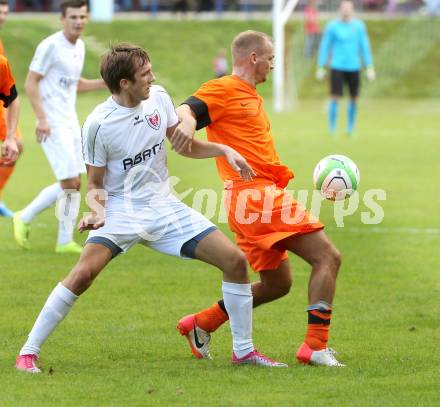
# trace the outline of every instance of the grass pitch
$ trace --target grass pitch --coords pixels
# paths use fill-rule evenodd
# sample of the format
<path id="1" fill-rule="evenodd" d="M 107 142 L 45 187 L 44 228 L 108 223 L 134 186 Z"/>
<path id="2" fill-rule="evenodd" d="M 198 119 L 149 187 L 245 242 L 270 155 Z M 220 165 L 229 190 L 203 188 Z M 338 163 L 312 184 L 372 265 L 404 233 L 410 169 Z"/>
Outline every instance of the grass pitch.
<path id="1" fill-rule="evenodd" d="M 327 233 L 344 255 L 334 307 L 330 344 L 348 366 L 343 369 L 308 368 L 296 364 L 293 357 L 305 334 L 309 267 L 292 255 L 291 259 L 294 281 L 292 292 L 282 299 L 254 310 L 254 337 L 256 346 L 269 356 L 290 363 L 290 369 L 272 370 L 230 366 L 231 340 L 227 323 L 214 334 L 212 342 L 213 361 L 196 361 L 174 327 L 181 316 L 211 304 L 220 297 L 220 272 L 197 261 L 182 261 L 139 247 L 113 261 L 44 345 L 40 359 L 45 372 L 37 377 L 14 371 L 14 359 L 51 289 L 64 277 L 77 260 L 76 256 L 54 254 L 57 224 L 51 209 L 33 221 L 30 252 L 21 252 L 13 241 L 11 222 L 0 217 L 0 310 L 0 406 L 147 406 L 152 405 L 273 406 L 438 406 L 439 326 L 438 322 L 440 217 L 436 175 L 440 173 L 439 105 L 436 100 L 361 99 L 357 135 L 349 139 L 342 133 L 331 139 L 326 132 L 325 101 L 304 101 L 295 112 L 276 114 L 269 111 L 280 157 L 297 175 L 288 188 L 295 190 L 311 190 L 313 166 L 325 155 L 335 153 L 346 154 L 358 164 L 361 172 L 360 197 L 372 188 L 386 190 L 386 200 L 378 202 L 386 214 L 382 223 L 368 226 L 361 222 L 362 212 L 371 213 L 365 203 L 344 220 L 344 228 L 337 228 L 331 202 L 323 202 L 320 218 L 327 224 Z M 209 79 L 211 54 L 237 31 L 248 28 L 270 29 L 267 23 L 184 23 L 184 28 L 176 24 L 147 22 L 114 23 L 121 39 L 133 40 L 151 48 L 159 83 L 169 88 L 178 103 L 204 79 Z M 21 123 L 27 147 L 6 190 L 5 199 L 12 209 L 20 209 L 54 179 L 44 156 L 33 135 L 34 117 L 24 97 Z M 21 84 L 36 43 L 56 28 L 46 22 L 9 22 L 2 36 Z M 170 173 L 181 178 L 176 188 L 179 193 L 194 188 L 185 201 L 191 204 L 198 189 L 212 188 L 220 195 L 221 187 L 213 160 L 189 160 L 169 152 Z M 86 77 L 96 76 L 99 47 L 115 36 L 105 25 L 88 27 L 87 35 L 97 40 L 86 63 Z M 414 94 L 429 75 L 411 75 L 411 66 L 404 70 L 406 88 L 398 87 L 404 82 L 378 83 L 379 87 L 395 86 L 396 92 Z M 80 96 L 78 104 L 81 120 L 106 96 L 105 92 Z M 158 35 L 168 30 L 181 39 L 182 47 L 160 47 L 168 39 Z M 373 44 L 392 36 L 390 29 L 372 26 Z M 423 57 L 425 62 L 438 60 L 438 46 Z M 429 92 L 425 96 L 435 95 L 437 76 L 430 76 Z M 263 95 L 270 95 L 270 83 L 261 88 Z M 345 104 L 341 105 L 340 130 L 343 126 Z M 139 37 L 142 28 L 149 35 Z M 186 30 L 184 39 L 177 34 Z M 201 29 L 210 31 L 201 37 Z M 219 225 L 228 234 L 227 225 Z M 196 42 L 199 50 L 189 47 Z M 424 64 L 431 71 L 435 65 Z"/>
<path id="2" fill-rule="evenodd" d="M 386 216 L 380 225 L 363 225 L 360 212 L 369 210 L 364 204 L 352 215 L 344 219 L 345 228 L 336 228 L 332 203 L 324 201 L 321 219 L 327 224 L 327 233 L 343 253 L 343 264 L 338 283 L 330 345 L 338 350 L 340 359 L 348 365 L 343 369 L 302 367 L 294 362 L 294 353 L 304 337 L 306 318 L 306 293 L 309 269 L 303 262 L 291 255 L 294 280 L 292 292 L 284 298 L 256 309 L 254 315 L 254 343 L 269 356 L 291 363 L 288 370 L 233 368 L 230 363 L 231 341 L 227 324 L 214 334 L 212 342 L 213 361 L 193 360 L 185 341 L 174 328 L 181 316 L 212 304 L 220 295 L 220 272 L 197 261 L 182 261 L 139 247 L 112 262 L 44 345 L 41 360 L 45 372 L 38 376 L 26 375 L 13 370 L 14 359 L 48 294 L 76 261 L 75 255 L 55 255 L 56 224 L 53 209 L 44 213 L 34 221 L 31 238 L 32 250 L 24 253 L 13 243 L 11 222 L 0 218 L 1 259 L 0 334 L 0 406 L 49 406 L 190 405 L 207 402 L 211 405 L 362 406 L 434 406 L 438 404 L 436 377 L 440 360 L 437 350 L 440 337 L 438 323 L 439 271 L 440 261 L 436 253 L 440 240 L 438 194 L 432 174 L 439 174 L 438 104 L 430 101 L 365 101 L 361 103 L 358 132 L 355 138 L 350 139 L 341 134 L 334 138 L 326 136 L 324 102 L 306 102 L 294 113 L 270 114 L 281 158 L 295 170 L 296 178 L 290 185 L 291 190 L 310 189 L 313 166 L 326 154 L 341 153 L 352 157 L 361 170 L 360 196 L 369 188 L 383 188 L 388 198 L 380 203 Z M 20 209 L 44 186 L 54 181 L 43 154 L 32 135 L 33 117 L 26 102 L 21 120 L 27 148 L 4 195 L 12 208 Z M 179 192 L 195 188 L 186 200 L 190 205 L 197 189 L 212 188 L 220 194 L 221 186 L 212 160 L 189 160 L 169 152 L 170 173 L 182 179 L 176 188 Z M 89 95 L 78 100 L 82 118 L 103 95 Z"/>

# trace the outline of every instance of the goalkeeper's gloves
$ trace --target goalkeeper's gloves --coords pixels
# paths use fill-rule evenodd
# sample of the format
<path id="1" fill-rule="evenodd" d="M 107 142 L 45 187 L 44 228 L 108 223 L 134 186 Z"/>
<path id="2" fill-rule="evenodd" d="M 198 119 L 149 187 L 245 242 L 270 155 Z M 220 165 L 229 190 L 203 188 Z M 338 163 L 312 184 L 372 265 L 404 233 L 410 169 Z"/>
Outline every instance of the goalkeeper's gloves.
<path id="1" fill-rule="evenodd" d="M 376 79 L 376 75 L 375 70 L 373 66 L 369 66 L 371 67 L 367 67 L 366 71 L 366 75 L 367 79 L 371 82 L 375 80 Z"/>
<path id="2" fill-rule="evenodd" d="M 326 74 L 326 70 L 322 67 L 318 67 L 315 74 L 316 78 L 318 81 L 322 81 L 325 78 Z"/>

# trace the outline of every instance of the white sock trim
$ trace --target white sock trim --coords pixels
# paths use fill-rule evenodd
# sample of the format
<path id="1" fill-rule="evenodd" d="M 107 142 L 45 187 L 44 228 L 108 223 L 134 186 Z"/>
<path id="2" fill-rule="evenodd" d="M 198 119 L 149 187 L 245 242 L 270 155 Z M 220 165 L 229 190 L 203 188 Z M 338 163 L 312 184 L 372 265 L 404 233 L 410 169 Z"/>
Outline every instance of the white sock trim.
<path id="1" fill-rule="evenodd" d="M 68 305 L 73 306 L 74 302 L 80 297 L 76 295 L 62 284 L 60 281 L 57 285 L 57 293 Z"/>
<path id="2" fill-rule="evenodd" d="M 251 285 L 250 283 L 241 284 L 226 282 L 222 281 L 222 291 L 231 294 L 235 295 L 252 296 Z"/>

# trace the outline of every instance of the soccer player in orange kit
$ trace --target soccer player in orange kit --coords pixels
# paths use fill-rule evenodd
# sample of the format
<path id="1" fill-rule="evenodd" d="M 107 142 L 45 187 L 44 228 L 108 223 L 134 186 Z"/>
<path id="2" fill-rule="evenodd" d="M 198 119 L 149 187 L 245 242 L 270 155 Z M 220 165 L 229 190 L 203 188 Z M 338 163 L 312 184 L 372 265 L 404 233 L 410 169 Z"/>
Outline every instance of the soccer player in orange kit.
<path id="1" fill-rule="evenodd" d="M 0 105 L 7 108 L 6 119 L 7 128 L 1 129 L 2 133 L 0 132 L 2 144 L 0 161 L 6 165 L 11 165 L 17 160 L 19 152 L 16 140 L 16 131 L 19 114 L 19 100 L 11 70 L 7 58 L 0 54 Z"/>
<path id="2" fill-rule="evenodd" d="M 257 85 L 265 82 L 273 67 L 273 42 L 264 32 L 246 31 L 237 35 L 232 43 L 233 69 L 232 75 L 209 81 L 204 84 L 177 109 L 180 123 L 171 141 L 176 152 L 190 150 L 195 130 L 206 127 L 208 140 L 228 145 L 236 150 L 245 158 L 256 174 L 254 180 L 244 182 L 228 168 L 223 158 L 216 158 L 219 175 L 225 183 L 229 204 L 228 221 L 237 243 L 246 255 L 251 267 L 259 273 L 260 281 L 252 285 L 254 307 L 274 300 L 287 294 L 291 286 L 291 273 L 288 258 L 289 250 L 313 266 L 309 283 L 308 327 L 304 342 L 297 351 L 296 357 L 300 363 L 330 366 L 344 366 L 334 357 L 334 351 L 327 346 L 337 274 L 341 263 L 341 255 L 323 231 L 324 225 L 311 215 L 284 190 L 293 175 L 292 171 L 280 162 L 276 151 L 269 121 L 263 107 L 263 100 L 256 90 Z M 211 333 L 227 320 L 228 316 L 222 300 L 209 308 L 181 319 L 177 328 L 189 341 L 193 354 L 199 358 L 210 358 L 208 344 Z M 294 220 L 289 216 L 295 213 Z"/>
<path id="3" fill-rule="evenodd" d="M 13 216 L 13 212 L 7 207 L 2 198 L 3 190 L 7 183 L 15 168 L 15 162 L 6 162 L 0 159 L 0 216 L 11 218 Z M 0 103 L 0 141 L 5 141 L 7 130 L 7 114 L 3 103 Z M 0 30 L 5 23 L 9 10 L 8 0 L 0 0 Z M 15 140 L 20 152 L 22 149 L 20 130 L 16 130 Z M 4 46 L 0 38 L 0 55 L 4 55 Z M 4 82 L 7 87 L 11 84 Z M 11 87 L 7 91 L 8 93 Z"/>

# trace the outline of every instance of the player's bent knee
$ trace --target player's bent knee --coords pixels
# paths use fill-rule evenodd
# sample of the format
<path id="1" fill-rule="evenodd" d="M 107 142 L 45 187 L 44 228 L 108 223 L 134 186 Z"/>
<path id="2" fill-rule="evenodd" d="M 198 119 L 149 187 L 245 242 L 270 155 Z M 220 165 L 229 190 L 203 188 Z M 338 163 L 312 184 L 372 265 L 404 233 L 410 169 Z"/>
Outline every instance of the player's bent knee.
<path id="1" fill-rule="evenodd" d="M 336 249 L 335 263 L 336 263 L 338 269 L 339 269 L 342 263 L 342 254 Z"/>
<path id="2" fill-rule="evenodd" d="M 269 287 L 267 287 L 267 292 L 269 298 L 270 296 L 270 300 L 273 300 L 281 298 L 289 294 L 291 288 L 291 284 L 286 283 L 284 284 L 280 284 L 275 286 Z"/>
<path id="3" fill-rule="evenodd" d="M 337 272 L 339 269 L 341 265 L 342 261 L 342 257 L 340 252 L 334 247 L 332 247 L 332 249 L 329 255 L 330 258 L 329 261 L 331 263 L 332 269 L 333 269 Z"/>
<path id="4" fill-rule="evenodd" d="M 227 260 L 225 267 L 225 272 L 229 272 L 227 273 L 238 277 L 242 277 L 247 275 L 247 261 L 244 253 L 237 249 L 230 253 Z"/>
<path id="5" fill-rule="evenodd" d="M 76 190 L 77 191 L 81 190 L 80 189 L 81 184 L 79 180 L 78 181 L 74 181 L 72 184 L 72 189 Z"/>
<path id="6" fill-rule="evenodd" d="M 342 260 L 341 258 L 341 254 L 337 248 L 333 244 L 329 243 L 325 245 L 318 257 L 313 260 L 312 265 L 320 268 L 323 267 L 331 270 L 337 272 L 341 265 Z"/>
<path id="7" fill-rule="evenodd" d="M 280 265 L 279 270 L 269 270 L 260 272 L 261 287 L 267 300 L 265 301 L 271 301 L 282 297 L 286 295 L 290 292 L 292 285 L 292 277 L 289 270 L 285 270 L 285 266 Z"/>
<path id="8" fill-rule="evenodd" d="M 63 189 L 64 190 L 74 190 L 79 191 L 80 189 L 81 184 L 80 182 L 80 178 L 78 177 L 79 178 L 74 178 L 61 181 L 61 186 Z"/>
<path id="9" fill-rule="evenodd" d="M 290 280 L 283 283 L 281 290 L 281 296 L 285 296 L 285 295 L 289 294 L 290 291 L 292 286 L 292 280 Z"/>
<path id="10" fill-rule="evenodd" d="M 337 275 L 341 265 L 342 261 L 341 254 L 336 248 L 332 246 L 324 255 L 322 260 L 323 264 L 325 270 L 329 270 L 332 274 Z"/>
<path id="11" fill-rule="evenodd" d="M 232 264 L 233 269 L 238 271 L 241 273 L 246 273 L 247 265 L 247 261 L 245 256 L 244 253 L 239 250 L 236 250 L 231 256 L 230 261 Z"/>
<path id="12" fill-rule="evenodd" d="M 292 285 L 292 280 L 290 279 L 285 279 L 281 281 L 275 286 L 274 285 L 274 290 L 276 298 L 280 298 L 286 295 L 290 292 Z"/>

